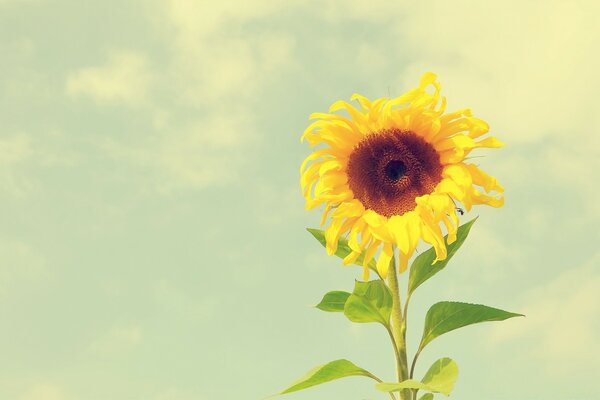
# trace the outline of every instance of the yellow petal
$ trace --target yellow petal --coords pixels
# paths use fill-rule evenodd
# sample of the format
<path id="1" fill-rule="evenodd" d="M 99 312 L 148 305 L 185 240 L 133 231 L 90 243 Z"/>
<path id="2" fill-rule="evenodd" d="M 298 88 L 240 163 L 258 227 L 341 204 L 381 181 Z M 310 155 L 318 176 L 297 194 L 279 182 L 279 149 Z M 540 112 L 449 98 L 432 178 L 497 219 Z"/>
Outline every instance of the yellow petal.
<path id="1" fill-rule="evenodd" d="M 329 149 L 321 149 L 311 153 L 308 157 L 307 156 L 301 165 L 300 170 L 301 175 L 303 173 L 307 164 L 311 161 L 329 154 Z"/>
<path id="2" fill-rule="evenodd" d="M 357 135 L 361 135 L 360 131 L 353 121 L 350 119 L 338 114 L 318 113 L 312 113 L 308 119 L 322 119 L 328 121 L 337 125 L 348 129 Z"/>
<path id="3" fill-rule="evenodd" d="M 369 279 L 370 272 L 369 267 L 365 265 L 364 267 L 363 265 L 363 281 L 367 282 Z"/>
<path id="4" fill-rule="evenodd" d="M 456 239 L 457 227 L 450 218 L 446 215 L 445 214 L 442 218 L 443 222 L 446 227 L 448 234 L 447 239 L 447 243 L 449 244 L 453 243 Z M 457 215 L 454 213 L 450 214 L 453 215 Z"/>
<path id="5" fill-rule="evenodd" d="M 357 100 L 365 111 L 369 111 L 371 108 L 371 101 L 365 97 L 359 94 L 356 93 L 351 96 L 351 101 Z"/>
<path id="6" fill-rule="evenodd" d="M 435 250 L 436 254 L 436 258 L 433 263 L 445 259 L 447 255 L 447 251 L 439 225 L 435 222 L 432 219 L 426 212 L 421 213 L 422 221 L 422 228 L 423 240 L 433 246 Z"/>
<path id="7" fill-rule="evenodd" d="M 407 219 L 407 232 L 409 240 L 409 253 L 411 253 L 411 249 L 414 251 L 419 241 L 421 234 L 421 230 L 420 217 L 416 211 L 411 211 L 404 214 Z"/>
<path id="8" fill-rule="evenodd" d="M 504 197 L 495 197 L 486 195 L 476 190 L 472 190 L 471 197 L 474 204 L 485 204 L 497 208 L 504 206 Z"/>
<path id="9" fill-rule="evenodd" d="M 466 188 L 472 186 L 472 176 L 463 164 L 459 163 L 460 164 L 453 164 L 445 166 L 443 170 L 442 176 L 448 178 L 452 179 L 460 188 Z"/>
<path id="10" fill-rule="evenodd" d="M 437 77 L 437 75 L 431 72 L 427 72 L 422 75 L 420 82 L 420 85 L 419 85 L 422 89 L 432 84 L 436 81 Z"/>
<path id="11" fill-rule="evenodd" d="M 338 242 L 341 235 L 350 230 L 356 221 L 356 218 L 351 218 L 347 219 L 341 218 L 332 218 L 332 223 L 325 229 L 326 249 L 328 255 L 333 255 L 337 250 Z"/>
<path id="12" fill-rule="evenodd" d="M 504 146 L 504 143 L 494 137 L 489 137 L 481 141 L 477 142 L 476 142 L 474 147 L 481 148 L 499 148 Z"/>
<path id="13" fill-rule="evenodd" d="M 356 200 L 352 200 L 348 202 L 341 203 L 332 214 L 332 218 L 350 217 L 354 217 L 361 216 L 365 211 L 364 207 L 360 201 Z"/>
<path id="14" fill-rule="evenodd" d="M 479 186 L 482 186 L 486 192 L 495 191 L 499 192 L 503 192 L 504 188 L 499 183 L 496 178 L 492 176 L 487 174 L 481 170 L 473 164 L 464 164 L 471 175 L 474 183 Z"/>
<path id="15" fill-rule="evenodd" d="M 320 175 L 324 175 L 332 171 L 341 171 L 344 169 L 344 165 L 338 158 L 334 159 L 328 159 L 324 161 L 319 169 L 319 173 Z"/>
<path id="16" fill-rule="evenodd" d="M 408 267 L 408 262 L 412 256 L 414 252 L 414 249 L 413 249 L 407 253 L 406 254 L 401 251 L 399 253 L 399 273 L 403 273 Z"/>
<path id="17" fill-rule="evenodd" d="M 469 136 L 473 138 L 475 138 L 479 137 L 488 132 L 489 132 L 489 125 L 484 121 L 478 118 L 472 117 L 467 119 L 470 125 L 470 129 Z"/>
<path id="18" fill-rule="evenodd" d="M 338 100 L 331 105 L 329 111 L 331 113 L 343 109 L 349 113 L 357 127 L 359 131 L 362 131 L 362 126 L 364 126 L 366 122 L 365 115 L 359 111 L 352 105 L 342 100 Z"/>
<path id="19" fill-rule="evenodd" d="M 343 260 L 343 265 L 348 265 L 354 263 L 359 256 L 360 256 L 361 252 L 352 251 L 352 252 L 347 255 Z"/>
<path id="20" fill-rule="evenodd" d="M 435 143 L 434 142 L 434 147 L 438 152 L 442 152 L 447 150 L 460 149 L 471 149 L 476 145 L 473 139 L 465 135 L 457 135 L 452 137 L 446 138 Z"/>
<path id="21" fill-rule="evenodd" d="M 431 195 L 424 195 L 417 198 L 416 199 L 417 204 L 430 210 L 436 221 L 440 219 L 442 216 L 454 211 L 454 206 L 450 198 L 447 194 L 432 193 Z"/>
<path id="22" fill-rule="evenodd" d="M 358 242 L 358 235 L 362 233 L 366 226 L 364 221 L 361 217 L 354 225 L 350 232 L 348 242 L 349 247 L 354 251 L 358 252 L 362 252 L 362 247 Z"/>
<path id="23" fill-rule="evenodd" d="M 332 207 L 332 205 L 333 204 L 330 203 L 326 204 L 320 223 L 320 226 L 322 226 L 325 224 L 328 214 Z"/>
<path id="24" fill-rule="evenodd" d="M 322 175 L 315 186 L 314 193 L 315 197 L 324 194 L 335 194 L 343 190 L 348 190 L 347 181 L 347 176 L 344 174 L 328 174 L 323 177 Z"/>
<path id="25" fill-rule="evenodd" d="M 409 248 L 410 243 L 408 234 L 407 229 L 407 218 L 403 215 L 397 215 L 390 218 L 388 225 L 390 233 L 394 239 L 394 241 L 398 247 L 402 252 L 407 253 Z"/>
<path id="26" fill-rule="evenodd" d="M 368 266 L 369 263 L 373 258 L 378 248 L 381 243 L 379 240 L 373 239 L 372 239 L 367 248 L 365 252 L 365 256 L 363 262 L 363 266 Z"/>
<path id="27" fill-rule="evenodd" d="M 320 204 L 324 202 L 338 203 L 344 201 L 352 199 L 354 197 L 350 191 L 340 191 L 339 193 L 331 194 L 323 194 L 318 196 L 313 199 L 307 198 L 305 208 L 309 210 L 315 208 Z"/>
<path id="28" fill-rule="evenodd" d="M 465 195 L 465 190 L 457 185 L 457 184 L 453 179 L 447 178 L 443 178 L 440 182 L 436 187 L 436 193 L 445 193 L 450 195 L 456 200 L 463 202 Z"/>
<path id="29" fill-rule="evenodd" d="M 466 109 L 461 109 L 444 115 L 440 117 L 442 124 L 447 124 L 456 119 L 463 117 L 471 117 L 472 113 L 471 109 L 465 108 Z"/>
<path id="30" fill-rule="evenodd" d="M 318 173 L 317 173 L 321 166 L 325 161 L 323 160 L 319 160 L 311 164 L 301 176 L 301 180 L 300 181 L 303 192 L 305 197 L 307 197 L 309 192 L 312 185 L 318 178 Z"/>
<path id="31" fill-rule="evenodd" d="M 405 104 L 409 103 L 422 93 L 422 89 L 417 88 L 409 91 L 400 96 L 397 97 L 386 102 L 383 108 L 383 113 L 385 117 L 389 119 L 391 116 L 392 109 L 398 105 Z"/>
<path id="32" fill-rule="evenodd" d="M 379 240 L 383 241 L 388 242 L 392 240 L 387 224 L 387 218 L 379 214 L 374 211 L 369 209 L 363 214 L 363 218 L 369 227 L 371 232 L 373 236 Z"/>
<path id="33" fill-rule="evenodd" d="M 327 254 L 331 256 L 337 251 L 338 241 L 339 237 L 339 233 L 344 220 L 340 218 L 341 219 L 333 219 L 330 224 L 325 230 L 326 250 Z"/>
<path id="34" fill-rule="evenodd" d="M 382 278 L 385 278 L 387 275 L 391 260 L 393 256 L 393 248 L 391 243 L 384 243 L 383 247 L 378 259 L 377 264 L 377 269 Z"/>

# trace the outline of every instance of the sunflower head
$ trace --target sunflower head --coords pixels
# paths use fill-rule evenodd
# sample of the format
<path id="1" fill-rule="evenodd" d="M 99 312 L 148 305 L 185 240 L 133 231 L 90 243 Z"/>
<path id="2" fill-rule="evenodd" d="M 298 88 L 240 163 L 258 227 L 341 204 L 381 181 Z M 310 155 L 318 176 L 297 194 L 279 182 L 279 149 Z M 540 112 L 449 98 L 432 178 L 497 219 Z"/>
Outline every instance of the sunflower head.
<path id="1" fill-rule="evenodd" d="M 489 131 L 488 123 L 474 117 L 468 108 L 445 114 L 446 99 L 440 96 L 440 87 L 435 74 L 425 73 L 419 86 L 394 99 L 381 98 L 373 101 L 355 93 L 350 100 L 358 102 L 358 108 L 344 101 L 337 101 L 330 108 L 329 113 L 314 113 L 309 117 L 315 120 L 305 131 L 302 137 L 315 149 L 304 161 L 301 167 L 301 184 L 308 210 L 324 204 L 322 226 L 329 219 L 329 224 L 325 230 L 326 248 L 330 255 L 335 253 L 339 238 L 346 234 L 352 252 L 343 260 L 346 265 L 354 262 L 364 253 L 364 280 L 368 279 L 368 264 L 380 249 L 376 268 L 383 278 L 386 274 L 396 246 L 399 250 L 400 272 L 404 271 L 420 239 L 434 247 L 438 261 L 446 258 L 446 247 L 441 226 L 447 231 L 449 244 L 455 240 L 458 223 L 459 202 L 468 212 L 473 205 L 484 204 L 499 207 L 503 205 L 503 198 L 489 192 L 502 193 L 503 189 L 497 180 L 466 160 L 472 150 L 480 147 L 497 148 L 503 144 L 494 137 L 481 138 Z M 335 112 L 346 110 L 346 116 Z"/>

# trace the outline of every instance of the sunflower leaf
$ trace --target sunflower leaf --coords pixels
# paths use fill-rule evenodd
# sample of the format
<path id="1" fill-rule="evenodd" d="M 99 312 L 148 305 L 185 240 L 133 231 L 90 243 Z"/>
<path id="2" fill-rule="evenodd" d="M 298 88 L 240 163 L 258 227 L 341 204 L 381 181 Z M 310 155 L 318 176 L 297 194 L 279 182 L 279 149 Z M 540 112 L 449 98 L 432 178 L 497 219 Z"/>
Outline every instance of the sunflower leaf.
<path id="1" fill-rule="evenodd" d="M 326 293 L 320 303 L 315 307 L 323 311 L 332 312 L 343 312 L 345 304 L 347 300 L 351 295 L 350 293 L 343 291 L 333 291 Z"/>
<path id="2" fill-rule="evenodd" d="M 447 263 L 458 250 L 466 239 L 472 226 L 477 218 L 474 219 L 460 226 L 457 231 L 456 240 L 451 244 L 447 245 L 447 258 L 434 264 L 432 264 L 436 257 L 435 249 L 431 248 L 416 257 L 411 266 L 410 271 L 408 287 L 408 295 L 410 296 L 421 284 L 446 267 Z M 445 243 L 447 243 L 447 234 L 444 239 Z"/>
<path id="3" fill-rule="evenodd" d="M 434 396 L 432 393 L 425 393 L 427 394 L 423 394 L 419 399 L 420 400 L 433 400 Z"/>
<path id="4" fill-rule="evenodd" d="M 379 383 L 375 385 L 376 389 L 386 392 L 391 392 L 400 391 L 404 389 L 418 389 L 429 390 L 428 386 L 423 383 L 413 379 L 409 379 L 398 383 L 393 383 L 385 382 Z"/>
<path id="5" fill-rule="evenodd" d="M 348 242 L 345 238 L 340 237 L 335 255 L 343 259 L 352 252 L 352 249 L 349 247 Z M 319 229 L 307 228 L 307 230 L 324 248 L 326 245 L 326 243 L 324 231 Z M 361 254 L 354 262 L 355 265 L 363 266 L 364 254 Z M 375 260 L 371 260 L 368 264 L 368 268 L 374 271 L 377 272 Z"/>
<path id="6" fill-rule="evenodd" d="M 378 322 L 388 327 L 390 318 L 392 306 L 392 296 L 390 290 L 382 280 L 374 280 L 367 282 L 356 281 L 354 291 L 347 299 L 344 306 L 344 313 L 349 320 L 359 323 Z"/>
<path id="7" fill-rule="evenodd" d="M 419 348 L 419 352 L 430 342 L 443 334 L 465 326 L 488 321 L 501 321 L 510 318 L 525 315 L 505 311 L 500 309 L 489 307 L 484 305 L 456 302 L 449 302 L 445 301 L 434 304 L 428 311 L 426 315 L 423 334 Z"/>
<path id="8" fill-rule="evenodd" d="M 338 379 L 351 376 L 363 376 L 378 380 L 374 375 L 349 361 L 344 359 L 339 359 L 314 368 L 309 371 L 301 378 L 285 389 L 277 394 L 285 394 L 301 390 L 324 383 Z"/>
<path id="9" fill-rule="evenodd" d="M 377 389 L 388 392 L 396 391 L 400 391 L 404 389 L 421 389 L 436 393 L 441 393 L 448 396 L 453 389 L 458 376 L 458 367 L 456 363 L 449 358 L 442 358 L 433 363 L 425 375 L 421 382 L 411 379 L 398 383 L 380 383 L 376 385 Z M 422 396 L 421 399 L 433 399 L 433 394 L 428 397 Z"/>
<path id="10" fill-rule="evenodd" d="M 458 365 L 451 358 L 441 358 L 434 362 L 426 373 L 422 381 L 423 383 L 427 384 L 432 392 L 441 393 L 447 396 L 449 396 L 453 389 L 458 377 Z"/>

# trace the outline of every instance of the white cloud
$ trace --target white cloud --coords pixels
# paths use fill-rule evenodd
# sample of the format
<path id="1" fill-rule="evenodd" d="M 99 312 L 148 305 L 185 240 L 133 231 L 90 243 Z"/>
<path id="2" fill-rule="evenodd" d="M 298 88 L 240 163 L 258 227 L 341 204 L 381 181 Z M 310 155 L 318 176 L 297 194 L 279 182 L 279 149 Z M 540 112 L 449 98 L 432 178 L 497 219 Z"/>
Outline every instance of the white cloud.
<path id="1" fill-rule="evenodd" d="M 600 77 L 596 72 L 600 65 L 596 50 L 600 33 L 594 16 L 599 9 L 597 3 L 592 6 L 596 12 L 575 2 L 552 1 L 548 2 L 501 2 L 492 4 L 464 2 L 424 2 L 410 8 L 410 17 L 397 25 L 404 42 L 410 43 L 412 61 L 407 73 L 411 83 L 423 71 L 432 69 L 439 73 L 451 103 L 460 106 L 473 105 L 476 113 L 491 121 L 494 130 L 511 143 L 531 142 L 550 135 L 568 137 L 595 136 L 589 126 L 589 115 L 595 105 L 590 101 L 600 83 Z"/>
<path id="2" fill-rule="evenodd" d="M 25 282 L 29 283 L 32 281 L 38 280 L 47 275 L 45 258 L 40 255 L 30 246 L 23 242 L 11 239 L 0 239 L 0 296 L 5 294 L 20 282 Z"/>
<path id="3" fill-rule="evenodd" d="M 44 0 L 0 0 L 0 6 L 5 5 L 21 5 L 31 3 L 40 3 L 46 1 Z"/>
<path id="4" fill-rule="evenodd" d="M 2 186 L 2 191 L 13 196 L 20 196 L 27 192 L 31 187 L 31 183 L 19 174 L 19 169 L 30 161 L 34 152 L 32 147 L 30 138 L 26 135 L 22 134 L 18 134 L 3 138 L 0 138 L 0 183 Z"/>
<path id="5" fill-rule="evenodd" d="M 176 315 L 185 319 L 206 321 L 213 317 L 218 309 L 218 299 L 212 297 L 202 298 L 198 299 L 195 294 L 191 295 L 177 285 L 167 280 L 159 280 L 153 284 L 151 290 L 154 298 L 158 306 L 164 307 L 169 315 Z"/>
<path id="6" fill-rule="evenodd" d="M 237 1 L 229 1 L 205 3 L 189 0 L 171 0 L 166 3 L 166 12 L 170 19 L 175 23 L 178 28 L 187 32 L 187 37 L 200 37 L 207 36 L 225 27 L 230 27 L 243 22 L 254 19 L 267 17 L 293 5 L 296 1 L 292 1 L 284 3 L 274 2 L 270 0 L 255 0 L 251 2 Z"/>
<path id="7" fill-rule="evenodd" d="M 4 167 L 13 165 L 19 163 L 28 159 L 33 153 L 29 137 L 28 136 L 21 134 L 6 138 L 0 138 L 0 166 Z"/>
<path id="8" fill-rule="evenodd" d="M 20 400 L 66 400 L 67 398 L 62 388 L 56 385 L 52 384 L 45 384 L 35 384 L 23 394 L 20 398 Z"/>
<path id="9" fill-rule="evenodd" d="M 143 339 L 142 329 L 136 325 L 128 325 L 126 326 L 116 326 L 112 328 L 107 332 L 92 342 L 88 349 L 89 353 L 101 356 L 111 356 L 120 355 L 133 349 L 139 345 Z"/>
<path id="10" fill-rule="evenodd" d="M 80 97 L 88 97 L 101 104 L 117 104 L 138 105 L 147 101 L 147 96 L 151 80 L 151 75 L 148 69 L 146 58 L 141 54 L 131 51 L 120 51 L 110 54 L 108 63 L 102 66 L 86 67 L 72 73 L 67 78 L 66 88 L 67 94 L 75 98 Z"/>
<path id="11" fill-rule="evenodd" d="M 529 355 L 541 361 L 548 373 L 563 376 L 575 375 L 579 371 L 592 370 L 600 368 L 600 349 L 597 345 L 597 339 L 600 335 L 600 303 L 597 298 L 600 291 L 600 274 L 597 267 L 600 262 L 600 252 L 581 267 L 571 268 L 569 264 L 565 263 L 566 270 L 547 283 L 535 288 L 525 295 L 518 309 L 526 315 L 526 320 L 506 321 L 493 327 L 489 344 L 493 346 L 506 341 L 530 343 Z"/>
<path id="12" fill-rule="evenodd" d="M 170 70 L 171 81 L 175 83 L 187 101 L 193 104 L 214 105 L 216 101 L 227 99 L 236 102 L 255 96 L 257 91 L 266 83 L 276 78 L 278 69 L 292 62 L 293 36 L 283 32 L 247 32 L 242 29 L 244 23 L 250 22 L 274 15 L 289 4 L 261 0 L 249 3 L 237 2 L 219 2 L 207 3 L 179 0 L 174 0 L 165 4 L 165 8 L 157 11 L 168 15 L 168 24 L 171 29 L 174 55 Z"/>
<path id="13" fill-rule="evenodd" d="M 252 117 L 242 112 L 226 115 L 215 114 L 208 118 L 199 118 L 182 127 L 170 127 L 168 122 L 161 121 L 162 130 L 146 138 L 144 144 L 130 145 L 123 141 L 105 140 L 98 143 L 111 156 L 128 161 L 137 167 L 151 171 L 152 185 L 162 192 L 167 193 L 183 189 L 202 189 L 208 186 L 225 184 L 237 179 L 242 168 L 246 163 L 250 153 L 257 140 L 251 125 Z"/>
<path id="14" fill-rule="evenodd" d="M 236 181 L 252 156 L 253 144 L 261 140 L 254 126 L 253 110 L 260 103 L 260 91 L 276 79 L 281 68 L 293 62 L 292 53 L 295 41 L 288 33 L 261 30 L 255 33 L 241 31 L 240 26 L 275 14 L 287 5 L 260 0 L 250 4 L 226 2 L 207 3 L 178 0 L 173 0 L 159 5 L 154 11 L 169 44 L 172 55 L 162 67 L 161 78 L 152 82 L 173 95 L 166 104 L 163 98 L 148 99 L 155 115 L 151 119 L 154 130 L 141 141 L 129 138 L 103 139 L 97 143 L 111 156 L 129 161 L 132 165 L 148 171 L 153 186 L 164 193 L 185 189 L 200 189 Z M 68 79 L 67 90 L 72 95 L 88 95 L 100 102 L 117 101 L 140 102 L 148 85 L 148 78 L 136 83 L 136 75 L 146 76 L 148 68 L 142 57 L 131 55 L 114 57 L 107 66 L 88 68 L 74 74 Z M 201 116 L 181 115 L 182 108 L 200 110 Z"/>
<path id="15" fill-rule="evenodd" d="M 35 192 L 39 189 L 40 181 L 35 175 L 41 168 L 58 167 L 71 167 L 77 164 L 81 156 L 73 151 L 64 133 L 50 129 L 36 136 L 28 133 L 0 134 L 0 188 L 1 186 L 0 196 L 5 195 L 20 198 Z"/>
<path id="16" fill-rule="evenodd" d="M 156 396 L 149 398 L 152 400 L 203 400 L 205 397 L 198 397 L 198 395 L 194 393 L 189 393 L 178 388 L 167 388 L 169 389 L 162 390 L 155 395 Z"/>
<path id="17" fill-rule="evenodd" d="M 256 187 L 257 203 L 255 208 L 259 223 L 268 226 L 274 226 L 288 223 L 294 219 L 304 216 L 305 212 L 300 190 L 297 185 L 293 182 L 295 184 L 282 187 L 266 184 L 261 184 Z"/>

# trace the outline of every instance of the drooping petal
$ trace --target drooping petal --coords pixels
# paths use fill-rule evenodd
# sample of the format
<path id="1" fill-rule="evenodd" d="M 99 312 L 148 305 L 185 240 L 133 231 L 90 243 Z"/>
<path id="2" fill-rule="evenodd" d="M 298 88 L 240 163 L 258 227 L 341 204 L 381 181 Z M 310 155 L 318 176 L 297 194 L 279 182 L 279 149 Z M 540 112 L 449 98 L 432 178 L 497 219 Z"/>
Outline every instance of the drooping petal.
<path id="1" fill-rule="evenodd" d="M 390 262 L 393 256 L 393 248 L 391 243 L 384 243 L 380 254 L 377 263 L 377 269 L 382 278 L 386 278 L 390 264 Z"/>
<path id="2" fill-rule="evenodd" d="M 500 193 L 504 192 L 504 188 L 500 184 L 495 177 L 489 175 L 483 171 L 473 164 L 464 164 L 471 175 L 474 184 L 483 187 L 486 192 L 496 191 Z"/>

